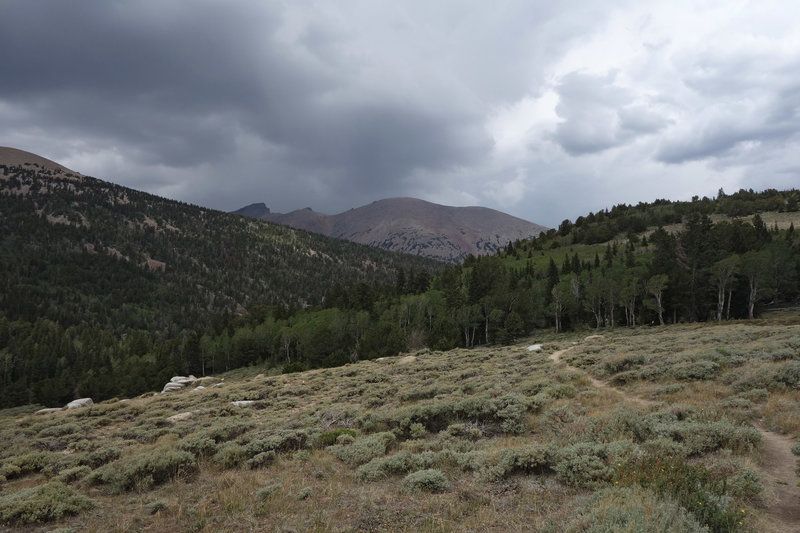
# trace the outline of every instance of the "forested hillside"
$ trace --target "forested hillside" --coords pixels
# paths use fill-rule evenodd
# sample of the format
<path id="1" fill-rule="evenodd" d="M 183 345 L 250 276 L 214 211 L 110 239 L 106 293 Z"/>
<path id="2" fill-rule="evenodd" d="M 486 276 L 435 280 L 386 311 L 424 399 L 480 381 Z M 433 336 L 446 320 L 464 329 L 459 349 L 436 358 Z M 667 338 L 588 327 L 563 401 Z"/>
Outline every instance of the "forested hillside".
<path id="1" fill-rule="evenodd" d="M 2 405 L 31 401 L 58 401 L 78 393 L 91 393 L 95 382 L 117 395 L 120 381 L 108 384 L 110 374 L 125 371 L 137 384 L 128 390 L 140 393 L 156 381 L 148 372 L 171 372 L 161 360 L 153 368 L 137 362 L 128 367 L 131 357 L 150 354 L 153 343 L 186 338 L 189 331 L 221 330 L 235 317 L 257 306 L 274 305 L 288 309 L 320 304 L 331 283 L 377 285 L 394 282 L 397 270 L 434 271 L 441 265 L 425 258 L 392 253 L 161 198 L 57 168 L 33 163 L 0 166 L 0 384 Z"/>

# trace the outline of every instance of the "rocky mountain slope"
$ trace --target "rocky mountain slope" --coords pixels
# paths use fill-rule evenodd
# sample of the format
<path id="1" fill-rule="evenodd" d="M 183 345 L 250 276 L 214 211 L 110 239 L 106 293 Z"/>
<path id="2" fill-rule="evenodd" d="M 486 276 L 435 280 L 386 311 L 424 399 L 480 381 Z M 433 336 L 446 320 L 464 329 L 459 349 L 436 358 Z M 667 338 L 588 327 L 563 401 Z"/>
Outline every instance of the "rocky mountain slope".
<path id="1" fill-rule="evenodd" d="M 491 209 L 480 207 L 453 207 L 440 205 L 413 198 L 393 198 L 376 201 L 370 204 L 335 215 L 326 215 L 307 208 L 285 214 L 273 213 L 263 204 L 252 204 L 233 213 L 270 221 L 296 228 L 393 251 L 403 252 L 455 263 L 461 262 L 469 255 L 480 255 L 492 253 L 514 241 L 537 236 L 548 228 Z"/>

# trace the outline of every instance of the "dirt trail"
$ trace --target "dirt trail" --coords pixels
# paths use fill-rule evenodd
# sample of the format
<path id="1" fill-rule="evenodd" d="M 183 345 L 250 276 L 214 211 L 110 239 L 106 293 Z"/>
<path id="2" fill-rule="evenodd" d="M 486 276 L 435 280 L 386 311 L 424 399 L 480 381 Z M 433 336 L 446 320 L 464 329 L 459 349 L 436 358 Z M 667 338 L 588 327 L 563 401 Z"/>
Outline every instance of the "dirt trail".
<path id="1" fill-rule="evenodd" d="M 800 486 L 798 486 L 798 459 L 791 453 L 792 440 L 788 437 L 769 431 L 756 422 L 755 426 L 761 433 L 763 441 L 761 467 L 762 479 L 768 492 L 773 496 L 764 509 L 766 521 L 770 531 L 778 533 L 800 533 Z M 627 393 L 587 374 L 589 380 L 593 386 L 614 391 L 630 402 L 646 407 L 656 403 Z M 548 357 L 555 363 L 560 363 L 563 355 L 577 347 L 574 346 L 551 353 Z M 566 363 L 570 369 L 581 370 Z"/>
<path id="2" fill-rule="evenodd" d="M 610 385 L 606 382 L 593 377 L 587 373 L 587 377 L 593 386 L 604 389 L 611 390 L 622 396 L 626 400 L 644 407 L 652 405 L 656 402 L 638 397 L 625 392 Z M 553 362 L 557 363 L 561 362 L 561 356 L 566 353 L 575 348 L 577 346 L 572 346 L 572 347 L 554 352 L 548 356 Z M 577 368 L 565 363 L 570 368 L 580 370 Z"/>

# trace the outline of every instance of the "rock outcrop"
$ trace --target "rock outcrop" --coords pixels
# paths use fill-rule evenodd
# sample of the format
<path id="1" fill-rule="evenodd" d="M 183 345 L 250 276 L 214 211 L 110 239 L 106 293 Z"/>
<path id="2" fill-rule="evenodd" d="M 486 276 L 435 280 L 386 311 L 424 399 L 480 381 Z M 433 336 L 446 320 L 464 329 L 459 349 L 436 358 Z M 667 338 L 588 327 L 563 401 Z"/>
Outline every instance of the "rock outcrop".
<path id="1" fill-rule="evenodd" d="M 188 386 L 194 384 L 197 380 L 196 376 L 191 375 L 189 376 L 175 376 L 171 378 L 170 382 L 166 383 L 161 392 L 163 393 L 172 392 L 185 389 Z"/>
<path id="2" fill-rule="evenodd" d="M 93 405 L 94 401 L 90 398 L 80 398 L 82 399 L 77 399 L 70 402 L 66 405 L 66 409 L 74 409 L 86 407 Z"/>

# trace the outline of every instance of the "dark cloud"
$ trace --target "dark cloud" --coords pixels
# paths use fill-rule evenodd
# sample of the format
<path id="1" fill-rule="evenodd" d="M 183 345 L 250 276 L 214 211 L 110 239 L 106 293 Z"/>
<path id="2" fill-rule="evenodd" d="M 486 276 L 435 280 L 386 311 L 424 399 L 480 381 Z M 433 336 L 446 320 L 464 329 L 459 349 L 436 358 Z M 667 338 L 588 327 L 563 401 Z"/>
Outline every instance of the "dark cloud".
<path id="1" fill-rule="evenodd" d="M 276 211 L 308 206 L 331 213 L 392 195 L 421 196 L 440 203 L 489 205 L 541 223 L 556 224 L 566 216 L 618 203 L 619 191 L 647 198 L 655 182 L 674 185 L 675 197 L 701 182 L 711 195 L 722 185 L 733 190 L 741 179 L 753 179 L 752 165 L 773 169 L 779 182 L 796 165 L 792 155 L 800 125 L 800 84 L 795 83 L 798 52 L 790 15 L 747 7 L 729 16 L 726 2 L 710 2 L 702 11 L 681 0 L 667 7 L 648 7 L 627 1 L 570 1 L 537 5 L 510 0 L 491 3 L 356 0 L 352 3 L 146 0 L 61 2 L 54 0 L 7 0 L 0 21 L 0 144 L 31 150 L 97 176 L 183 200 L 228 210 L 262 199 Z M 587 194 L 565 197 L 554 192 L 552 183 L 568 183 Z"/>

